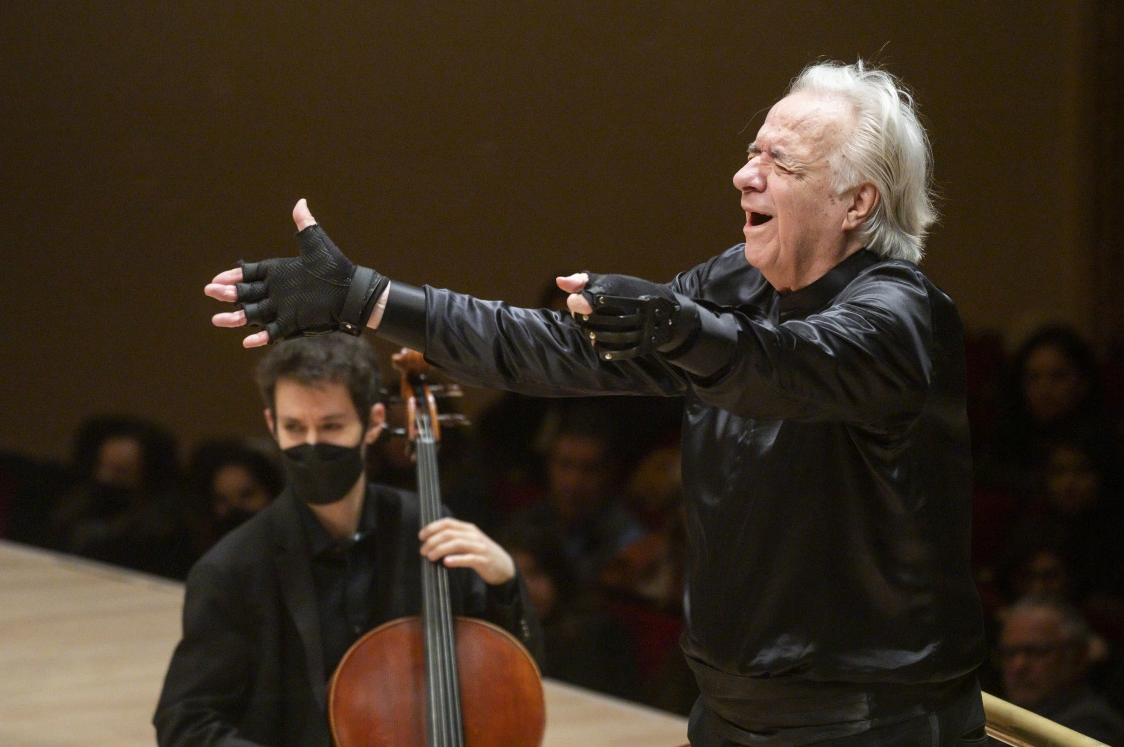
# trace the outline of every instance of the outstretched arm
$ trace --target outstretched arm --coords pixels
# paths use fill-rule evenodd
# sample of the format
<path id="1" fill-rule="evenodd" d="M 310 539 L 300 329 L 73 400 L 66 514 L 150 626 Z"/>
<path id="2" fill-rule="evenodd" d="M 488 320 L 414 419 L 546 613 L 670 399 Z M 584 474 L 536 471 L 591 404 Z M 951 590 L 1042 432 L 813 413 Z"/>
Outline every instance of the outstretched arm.
<path id="1" fill-rule="evenodd" d="M 425 353 L 428 360 L 463 383 L 547 396 L 606 394 L 642 394 L 675 395 L 685 391 L 682 377 L 653 355 L 618 365 L 600 360 L 580 330 L 567 315 L 538 310 L 520 309 L 445 291 L 394 283 L 372 270 L 353 265 L 326 236 L 301 199 L 292 212 L 301 245 L 300 257 L 267 260 L 220 273 L 204 290 L 209 297 L 242 305 L 241 309 L 214 315 L 213 324 L 231 329 L 255 324 L 266 328 L 243 339 L 244 347 L 254 347 L 294 337 L 338 331 L 359 335 L 364 327 L 378 328 L 381 337 Z M 579 277 L 560 279 L 564 288 L 573 288 Z"/>

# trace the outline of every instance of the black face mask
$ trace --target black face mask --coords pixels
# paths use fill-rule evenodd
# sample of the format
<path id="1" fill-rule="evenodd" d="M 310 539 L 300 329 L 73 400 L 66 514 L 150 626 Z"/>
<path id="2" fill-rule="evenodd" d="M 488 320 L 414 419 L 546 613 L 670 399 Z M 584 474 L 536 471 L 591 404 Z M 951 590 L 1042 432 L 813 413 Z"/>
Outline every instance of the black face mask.
<path id="1" fill-rule="evenodd" d="M 334 503 L 343 498 L 354 485 L 364 471 L 363 444 L 362 440 L 355 447 L 346 447 L 323 443 L 299 445 L 282 450 L 282 461 L 287 474 L 290 488 L 298 498 L 311 505 L 324 505 Z"/>
<path id="2" fill-rule="evenodd" d="M 255 515 L 255 513 L 247 510 L 236 508 L 228 510 L 222 517 L 216 520 L 215 525 L 215 534 L 217 538 L 223 536 L 247 521 Z"/>
<path id="3" fill-rule="evenodd" d="M 100 516 L 114 516 L 126 510 L 133 502 L 131 498 L 134 491 L 121 486 L 95 482 L 91 485 L 89 489 L 91 513 Z"/>

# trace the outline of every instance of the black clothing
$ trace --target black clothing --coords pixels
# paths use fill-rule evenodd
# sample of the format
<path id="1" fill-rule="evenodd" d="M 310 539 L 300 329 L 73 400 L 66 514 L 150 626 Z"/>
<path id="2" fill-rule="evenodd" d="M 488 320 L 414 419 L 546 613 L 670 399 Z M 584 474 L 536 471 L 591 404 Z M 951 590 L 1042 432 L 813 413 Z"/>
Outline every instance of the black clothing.
<path id="1" fill-rule="evenodd" d="M 351 612 L 366 615 L 365 631 L 389 620 L 418 613 L 421 606 L 418 502 L 414 494 L 371 484 L 366 497 L 362 524 L 372 531 L 353 546 L 366 552 L 361 565 L 372 573 L 367 594 L 359 587 L 363 574 L 350 574 L 324 562 L 323 538 L 307 537 L 300 510 L 308 510 L 287 490 L 266 509 L 220 541 L 193 568 L 187 580 L 182 639 L 174 652 L 154 719 L 161 747 L 284 745 L 326 747 L 331 743 L 326 714 L 326 686 L 342 639 L 338 628 L 320 624 L 329 614 L 321 590 Z M 474 570 L 449 569 L 454 613 L 482 617 L 505 627 L 537 655 L 542 636 L 520 582 L 516 593 L 502 587 L 488 587 Z"/>
<path id="2" fill-rule="evenodd" d="M 300 501 L 295 501 L 308 545 L 322 641 L 325 671 L 334 672 L 345 653 L 371 626 L 374 611 L 379 603 L 378 588 L 374 581 L 376 572 L 375 533 L 377 526 L 377 504 L 373 501 L 365 501 L 356 535 L 348 540 L 335 540 L 327 531 L 309 508 Z"/>
<path id="3" fill-rule="evenodd" d="M 936 693 L 972 672 L 984 657 L 983 620 L 969 565 L 971 467 L 961 321 L 953 303 L 912 264 L 859 251 L 805 288 L 782 296 L 750 265 L 740 244 L 679 276 L 667 287 L 707 309 L 712 324 L 737 327 L 737 347 L 714 374 L 700 379 L 654 355 L 621 362 L 601 362 L 568 314 L 520 309 L 426 287 L 425 354 L 429 361 L 463 383 L 536 395 L 639 394 L 686 395 L 683 441 L 683 481 L 688 517 L 689 547 L 684 651 L 691 661 L 752 682 L 762 696 L 835 682 L 850 688 L 857 714 L 879 719 L 879 686 L 897 683 Z M 419 291 L 392 284 L 387 312 L 392 340 L 413 317 Z M 399 290 L 407 310 L 396 308 Z"/>
<path id="4" fill-rule="evenodd" d="M 591 612 L 565 611 L 552 618 L 543 621 L 544 655 L 542 670 L 543 676 L 634 701 L 641 699 L 635 645 L 628 631 L 619 620 L 603 613 Z"/>
<path id="5" fill-rule="evenodd" d="M 957 694 L 944 704 L 926 713 L 892 723 L 874 726 L 867 730 L 815 742 L 815 747 L 984 747 L 989 741 L 985 731 L 985 718 L 979 686 L 970 680 Z M 751 740 L 731 741 L 721 736 L 722 723 L 715 721 L 700 698 L 690 715 L 688 733 L 692 747 L 736 747 L 741 744 L 796 745 L 800 741 L 777 741 L 764 737 L 758 742 Z"/>
<path id="6" fill-rule="evenodd" d="M 87 558 L 181 581 L 198 556 L 184 515 L 181 495 L 175 491 L 143 491 L 93 483 L 79 485 L 60 498 L 52 519 L 55 548 Z"/>
<path id="7" fill-rule="evenodd" d="M 1124 747 L 1124 718 L 1102 697 L 1086 687 L 1076 687 L 1033 710 L 1037 714 L 1106 744 L 1110 747 Z"/>

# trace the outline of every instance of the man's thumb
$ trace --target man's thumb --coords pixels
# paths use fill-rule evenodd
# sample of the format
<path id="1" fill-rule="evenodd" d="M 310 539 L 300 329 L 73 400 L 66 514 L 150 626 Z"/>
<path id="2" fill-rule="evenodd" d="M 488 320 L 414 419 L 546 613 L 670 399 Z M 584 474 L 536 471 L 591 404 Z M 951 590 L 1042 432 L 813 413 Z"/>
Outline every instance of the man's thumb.
<path id="1" fill-rule="evenodd" d="M 316 225 L 316 221 L 308 209 L 306 200 L 302 197 L 296 204 L 293 210 L 293 219 L 296 225 L 298 232 L 312 225 Z"/>
<path id="2" fill-rule="evenodd" d="M 584 273 L 579 273 L 564 277 L 560 276 L 556 278 L 556 282 L 559 288 L 564 291 L 571 294 L 581 292 L 588 280 L 588 275 Z"/>

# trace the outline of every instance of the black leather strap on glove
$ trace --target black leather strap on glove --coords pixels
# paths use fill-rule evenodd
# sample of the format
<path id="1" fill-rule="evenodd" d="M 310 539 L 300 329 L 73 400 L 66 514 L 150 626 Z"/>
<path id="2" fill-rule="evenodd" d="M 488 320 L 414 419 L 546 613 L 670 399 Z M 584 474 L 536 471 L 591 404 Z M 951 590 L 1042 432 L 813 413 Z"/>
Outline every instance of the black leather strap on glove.
<path id="1" fill-rule="evenodd" d="M 299 257 L 272 259 L 254 263 L 241 263 L 244 281 L 236 285 L 239 303 L 245 312 L 248 324 L 265 328 L 271 344 L 287 339 L 342 331 L 356 336 L 362 333 L 378 299 L 390 281 L 373 269 L 352 265 L 317 223 L 298 232 Z"/>
<path id="2" fill-rule="evenodd" d="M 698 328 L 698 311 L 694 303 L 662 286 L 631 276 L 610 274 L 606 275 L 587 272 L 589 280 L 581 294 L 593 309 L 593 314 L 583 316 L 578 321 L 603 360 L 621 360 L 658 352 L 671 352 L 682 346 Z"/>
<path id="3" fill-rule="evenodd" d="M 607 361 L 624 360 L 657 352 L 671 363 L 699 376 L 712 376 L 727 364 L 737 344 L 737 326 L 730 314 L 720 315 L 696 304 L 693 300 L 654 283 L 626 275 L 602 275 L 587 272 L 589 280 L 581 293 L 593 309 L 593 314 L 583 315 L 576 321 L 590 339 L 600 358 Z"/>

